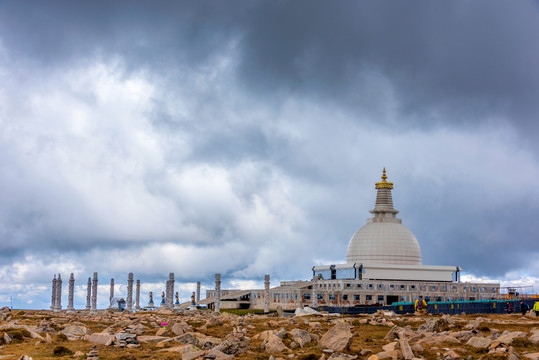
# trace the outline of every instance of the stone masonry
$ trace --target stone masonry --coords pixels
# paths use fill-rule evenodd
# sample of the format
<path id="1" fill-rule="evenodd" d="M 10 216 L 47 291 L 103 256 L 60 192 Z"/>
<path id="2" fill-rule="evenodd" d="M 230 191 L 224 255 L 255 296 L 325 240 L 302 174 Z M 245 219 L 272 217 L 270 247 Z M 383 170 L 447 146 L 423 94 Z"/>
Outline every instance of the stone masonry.
<path id="1" fill-rule="evenodd" d="M 140 290 L 141 284 L 139 279 L 137 279 L 136 282 L 136 287 L 135 304 L 135 309 L 140 310 Z"/>
<path id="2" fill-rule="evenodd" d="M 95 271 L 93 275 L 91 299 L 92 300 L 91 307 L 91 311 L 92 313 L 96 313 L 97 311 L 97 299 L 98 279 L 98 273 L 96 272 Z"/>
<path id="3" fill-rule="evenodd" d="M 197 281 L 196 296 L 196 303 L 199 304 L 200 302 L 200 296 L 201 286 L 201 282 L 199 281 Z"/>
<path id="4" fill-rule="evenodd" d="M 56 294 L 55 311 L 61 311 L 62 307 L 61 302 L 62 281 L 61 276 L 62 275 L 58 274 L 56 286 Z"/>
<path id="5" fill-rule="evenodd" d="M 112 307 L 112 301 L 114 297 L 114 287 L 115 285 L 114 280 L 115 279 L 111 278 L 110 285 L 109 306 L 110 307 Z"/>
<path id="6" fill-rule="evenodd" d="M 221 306 L 220 297 L 221 299 L 221 274 L 217 273 L 216 275 L 215 273 L 215 288 L 216 292 L 215 299 L 215 312 L 220 312 Z"/>
<path id="7" fill-rule="evenodd" d="M 86 299 L 87 301 L 86 306 L 86 310 L 90 310 L 91 308 L 91 292 L 92 284 L 90 276 L 88 279 L 87 288 L 87 295 Z"/>
<path id="8" fill-rule="evenodd" d="M 266 274 L 264 278 L 264 312 L 267 313 L 269 312 L 270 300 L 269 290 L 270 288 L 270 275 L 268 274 Z"/>
<path id="9" fill-rule="evenodd" d="M 75 284 L 74 274 L 72 273 L 70 274 L 69 283 L 68 298 L 68 302 L 67 311 L 69 312 L 73 312 L 74 310 L 74 282 Z"/>
<path id="10" fill-rule="evenodd" d="M 56 273 L 52 281 L 52 289 L 51 300 L 51 304 L 50 309 L 53 310 L 55 309 L 56 303 L 56 286 L 57 282 L 56 277 Z"/>
<path id="11" fill-rule="evenodd" d="M 129 272 L 128 277 L 127 293 L 126 306 L 126 310 L 130 312 L 134 311 L 133 310 L 133 290 L 134 274 Z"/>

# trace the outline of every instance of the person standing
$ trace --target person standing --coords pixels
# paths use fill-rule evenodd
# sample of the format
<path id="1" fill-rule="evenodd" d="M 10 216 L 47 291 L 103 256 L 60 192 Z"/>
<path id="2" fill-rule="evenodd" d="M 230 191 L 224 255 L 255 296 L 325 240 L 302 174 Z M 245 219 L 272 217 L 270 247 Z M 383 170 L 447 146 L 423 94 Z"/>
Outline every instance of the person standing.
<path id="1" fill-rule="evenodd" d="M 535 313 L 536 318 L 538 315 L 539 317 L 539 301 L 537 301 L 534 303 L 533 310 Z"/>
<path id="2" fill-rule="evenodd" d="M 523 300 L 521 300 L 520 303 L 520 307 L 522 315 L 522 316 L 526 316 L 525 315 L 529 308 L 528 309 L 528 305 L 523 302 Z"/>

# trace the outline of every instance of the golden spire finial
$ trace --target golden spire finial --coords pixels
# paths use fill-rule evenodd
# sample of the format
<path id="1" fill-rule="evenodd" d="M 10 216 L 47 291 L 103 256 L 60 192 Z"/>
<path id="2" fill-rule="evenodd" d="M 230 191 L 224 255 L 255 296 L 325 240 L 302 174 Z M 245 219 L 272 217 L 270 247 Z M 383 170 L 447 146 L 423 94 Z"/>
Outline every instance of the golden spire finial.
<path id="1" fill-rule="evenodd" d="M 389 182 L 387 182 L 386 170 L 384 166 L 383 171 L 383 173 L 381 177 L 382 181 L 380 182 L 375 183 L 375 188 L 378 189 L 393 189 L 393 183 Z"/>

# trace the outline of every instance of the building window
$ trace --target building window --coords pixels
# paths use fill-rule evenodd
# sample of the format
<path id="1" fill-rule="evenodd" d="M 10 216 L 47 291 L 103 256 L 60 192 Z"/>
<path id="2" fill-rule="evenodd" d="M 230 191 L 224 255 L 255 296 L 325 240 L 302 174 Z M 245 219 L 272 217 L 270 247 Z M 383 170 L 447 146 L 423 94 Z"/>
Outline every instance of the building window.
<path id="1" fill-rule="evenodd" d="M 400 285 L 400 289 L 403 290 L 405 289 L 405 285 Z"/>
<path id="2" fill-rule="evenodd" d="M 342 296 L 342 300 L 345 301 L 349 300 L 348 299 L 348 295 L 347 294 L 343 294 Z"/>
<path id="3" fill-rule="evenodd" d="M 476 291 L 477 290 L 476 286 L 473 286 L 472 289 L 472 291 Z"/>
<path id="4" fill-rule="evenodd" d="M 323 294 L 317 294 L 317 299 L 319 300 L 323 300 L 324 296 L 323 298 Z"/>
<path id="5" fill-rule="evenodd" d="M 358 289 L 359 288 L 362 288 L 362 284 L 357 284 Z"/>
<path id="6" fill-rule="evenodd" d="M 408 296 L 401 296 L 401 301 L 406 302 L 408 301 Z"/>
<path id="7" fill-rule="evenodd" d="M 331 301 L 335 301 L 335 295 L 334 294 L 330 294 L 329 296 L 329 300 Z"/>
<path id="8" fill-rule="evenodd" d="M 464 301 L 464 297 L 460 297 L 459 296 L 458 301 Z"/>
<path id="9" fill-rule="evenodd" d="M 280 294 L 277 294 L 277 299 L 280 299 Z"/>
<path id="10" fill-rule="evenodd" d="M 358 294 L 354 295 L 354 301 L 360 301 L 360 295 L 356 295 Z"/>
<path id="11" fill-rule="evenodd" d="M 442 290 L 445 290 L 443 291 L 447 290 L 447 286 L 445 285 L 443 285 L 442 288 Z"/>
<path id="12" fill-rule="evenodd" d="M 421 288 L 421 290 L 425 291 L 426 290 L 426 286 L 424 285 L 422 285 Z"/>
<path id="13" fill-rule="evenodd" d="M 416 288 L 416 286 L 414 285 L 412 285 L 410 286 L 412 290 L 415 290 Z"/>
<path id="14" fill-rule="evenodd" d="M 431 286 L 431 290 L 433 291 L 436 290 L 436 286 Z"/>
<path id="15" fill-rule="evenodd" d="M 347 283 L 346 286 L 348 288 L 352 285 L 349 283 Z"/>
<path id="16" fill-rule="evenodd" d="M 373 284 L 368 284 L 368 288 L 371 289 L 373 288 Z"/>
<path id="17" fill-rule="evenodd" d="M 492 289 L 492 292 L 496 292 L 496 288 L 494 286 Z"/>
<path id="18" fill-rule="evenodd" d="M 425 296 L 425 301 L 430 302 L 431 299 L 430 296 Z"/>
<path id="19" fill-rule="evenodd" d="M 435 301 L 440 302 L 442 301 L 442 297 L 438 296 L 438 298 L 437 296 Z"/>
<path id="20" fill-rule="evenodd" d="M 394 289 L 394 285 L 392 284 L 389 286 L 392 291 Z"/>
<path id="21" fill-rule="evenodd" d="M 482 291 L 485 292 L 486 292 L 487 288 L 486 287 L 482 287 Z"/>
<path id="22" fill-rule="evenodd" d="M 378 287 L 378 289 L 383 289 L 384 288 L 383 284 L 379 284 Z"/>
<path id="23" fill-rule="evenodd" d="M 464 286 L 463 289 L 463 291 L 467 291 L 467 286 Z"/>
<path id="24" fill-rule="evenodd" d="M 384 295 L 378 295 L 377 297 L 377 301 L 380 303 L 384 301 Z"/>
<path id="25" fill-rule="evenodd" d="M 304 299 L 306 300 L 310 300 L 311 298 L 311 294 L 307 293 L 303 295 Z"/>
<path id="26" fill-rule="evenodd" d="M 470 302 L 471 301 L 475 301 L 477 299 L 474 297 L 469 297 Z"/>

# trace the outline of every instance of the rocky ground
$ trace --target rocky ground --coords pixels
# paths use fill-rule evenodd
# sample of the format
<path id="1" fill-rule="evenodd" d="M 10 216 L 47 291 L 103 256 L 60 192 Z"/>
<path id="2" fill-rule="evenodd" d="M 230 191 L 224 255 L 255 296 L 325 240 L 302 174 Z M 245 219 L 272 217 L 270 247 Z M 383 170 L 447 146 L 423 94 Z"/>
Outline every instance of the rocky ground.
<path id="1" fill-rule="evenodd" d="M 379 312 L 373 315 L 345 316 L 339 317 L 318 315 L 283 317 L 250 314 L 241 316 L 228 313 L 217 314 L 211 311 L 201 311 L 174 313 L 167 310 L 132 314 L 108 312 L 92 315 L 83 311 L 73 313 L 42 311 L 11 311 L 4 307 L 0 312 L 0 359 L 124 359 L 294 359 L 302 360 L 379 359 L 539 359 L 539 319 L 533 316 L 507 315 L 397 315 L 391 312 Z"/>

